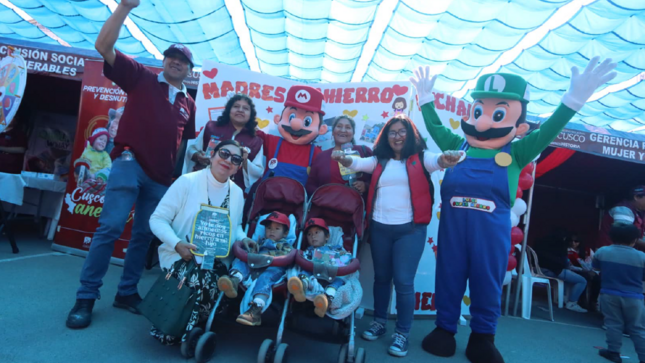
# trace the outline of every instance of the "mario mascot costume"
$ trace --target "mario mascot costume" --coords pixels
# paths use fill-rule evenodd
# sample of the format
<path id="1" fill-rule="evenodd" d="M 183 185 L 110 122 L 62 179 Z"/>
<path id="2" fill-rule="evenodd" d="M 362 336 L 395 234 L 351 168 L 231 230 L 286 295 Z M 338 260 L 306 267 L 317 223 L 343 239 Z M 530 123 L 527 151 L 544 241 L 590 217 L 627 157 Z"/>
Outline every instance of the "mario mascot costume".
<path id="1" fill-rule="evenodd" d="M 429 69 L 419 69 L 411 80 L 416 88 L 428 133 L 442 151 L 459 149 L 466 152 L 466 158 L 454 167 L 446 171 L 441 187 L 442 208 L 439 232 L 436 274 L 436 327 L 423 341 L 423 349 L 437 356 L 448 357 L 455 354 L 457 325 L 460 317 L 461 305 L 468 281 L 470 290 L 471 333 L 465 354 L 472 363 L 503 363 L 503 358 L 494 345 L 497 321 L 501 312 L 502 285 L 507 268 L 511 225 L 510 207 L 514 204 L 520 171 L 543 151 L 557 136 L 568 122 L 583 106 L 596 89 L 616 76 L 615 72 L 608 73 L 617 66 L 608 59 L 598 65 L 598 58 L 594 57 L 581 75 L 576 67 L 572 68 L 570 88 L 563 96 L 561 103 L 549 119 L 537 130 L 516 142 L 510 142 L 517 136 L 527 133 L 526 111 L 529 100 L 528 82 L 516 75 L 501 73 L 487 74 L 480 77 L 471 95 L 474 100 L 470 114 L 460 121 L 466 139 L 452 133 L 449 128 L 443 126 L 434 108 L 432 91 L 436 77 L 429 77 Z"/>
<path id="2" fill-rule="evenodd" d="M 314 159 L 322 150 L 313 144 L 314 139 L 319 135 L 324 135 L 327 131 L 327 126 L 323 122 L 322 118 L 325 114 L 322 110 L 324 103 L 324 96 L 320 91 L 310 86 L 297 85 L 290 88 L 281 115 L 275 115 L 274 119 L 281 137 L 267 134 L 259 133 L 264 142 L 264 153 L 266 160 L 266 166 L 263 180 L 272 176 L 282 176 L 294 179 L 305 185 L 307 181 L 310 167 Z"/>

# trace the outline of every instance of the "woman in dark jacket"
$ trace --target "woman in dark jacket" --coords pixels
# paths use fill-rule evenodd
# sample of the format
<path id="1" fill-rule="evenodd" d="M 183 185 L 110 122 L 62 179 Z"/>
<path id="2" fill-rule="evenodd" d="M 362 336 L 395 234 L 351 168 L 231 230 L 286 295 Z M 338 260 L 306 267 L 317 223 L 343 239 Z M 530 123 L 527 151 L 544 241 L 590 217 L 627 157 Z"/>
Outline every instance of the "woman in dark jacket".
<path id="1" fill-rule="evenodd" d="M 352 149 L 358 153 L 356 155 L 362 158 L 368 157 L 373 155 L 371 148 L 360 145 L 356 145 L 354 140 L 355 130 L 355 123 L 353 119 L 345 115 L 337 117 L 334 121 L 332 127 L 332 135 L 334 139 L 334 147 L 320 153 L 315 159 L 312 164 L 310 174 L 306 186 L 306 191 L 310 195 L 320 186 L 331 183 L 342 184 L 348 184 L 348 176 L 341 175 L 341 168 L 339 162 L 332 160 L 331 155 L 334 150 L 341 150 L 343 145 L 352 144 Z M 358 177 L 350 185 L 365 197 L 371 180 L 371 175 L 367 173 L 359 173 Z M 343 167 L 343 170 L 350 171 Z"/>
<path id="2" fill-rule="evenodd" d="M 551 277 L 563 280 L 566 284 L 571 285 L 571 290 L 566 303 L 566 308 L 573 311 L 584 313 L 588 311 L 577 305 L 581 295 L 585 290 L 587 283 L 585 278 L 577 274 L 569 269 L 571 264 L 568 258 L 569 236 L 566 232 L 557 230 L 549 236 L 539 241 L 534 248 L 537 255 L 540 268 L 545 275 Z"/>

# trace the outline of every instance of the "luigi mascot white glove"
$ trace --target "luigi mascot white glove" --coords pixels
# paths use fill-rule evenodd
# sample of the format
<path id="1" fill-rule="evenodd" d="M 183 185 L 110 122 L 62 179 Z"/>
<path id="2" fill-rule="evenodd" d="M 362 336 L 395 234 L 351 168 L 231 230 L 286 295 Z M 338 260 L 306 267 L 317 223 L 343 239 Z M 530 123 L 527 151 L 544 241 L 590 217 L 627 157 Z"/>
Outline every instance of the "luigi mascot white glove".
<path id="1" fill-rule="evenodd" d="M 435 304 L 437 311 L 436 327 L 423 341 L 423 349 L 437 356 L 449 357 L 455 354 L 457 325 L 461 314 L 461 307 L 467 283 L 470 287 L 471 332 L 465 356 L 473 363 L 503 363 L 504 359 L 494 344 L 497 322 L 501 312 L 501 293 L 507 265 L 510 245 L 511 209 L 514 203 L 521 170 L 544 150 L 557 136 L 567 123 L 592 95 L 596 89 L 615 77 L 615 72 L 609 73 L 617 65 L 608 59 L 598 65 L 598 57 L 594 57 L 581 75 L 576 67 L 572 68 L 571 87 L 562 98 L 562 103 L 539 129 L 513 143 L 514 138 L 527 132 L 526 116 L 529 93 L 528 82 L 515 74 L 499 73 L 481 75 L 471 94 L 474 100 L 470 114 L 460 121 L 465 137 L 452 133 L 451 129 L 443 125 L 434 108 L 432 92 L 436 78 L 430 76 L 428 68 L 418 70 L 411 81 L 416 88 L 427 130 L 441 151 L 461 150 L 466 152 L 467 157 L 445 174 L 441 187 L 442 210 L 439 228 L 435 288 Z"/>

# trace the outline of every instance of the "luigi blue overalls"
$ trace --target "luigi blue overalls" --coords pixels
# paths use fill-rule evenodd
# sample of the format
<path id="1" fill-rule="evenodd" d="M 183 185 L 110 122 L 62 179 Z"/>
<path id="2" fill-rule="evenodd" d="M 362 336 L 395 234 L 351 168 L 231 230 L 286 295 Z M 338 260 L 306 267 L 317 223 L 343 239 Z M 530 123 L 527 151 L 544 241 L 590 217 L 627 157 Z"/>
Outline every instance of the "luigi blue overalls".
<path id="1" fill-rule="evenodd" d="M 484 334 L 495 334 L 497 322 L 501 312 L 502 287 L 508 261 L 511 228 L 509 190 L 507 168 L 497 165 L 494 158 L 481 158 L 467 157 L 464 161 L 446 171 L 441 187 L 442 203 L 437 256 L 435 302 L 437 310 L 436 326 L 455 334 L 461 311 L 461 304 L 466 288 L 467 280 L 470 291 L 470 325 L 473 332 Z M 509 143 L 500 150 L 510 154 L 511 144 Z M 464 142 L 460 150 L 467 150 L 468 144 Z"/>
<path id="2" fill-rule="evenodd" d="M 278 162 L 277 166 L 273 169 L 267 168 L 262 180 L 266 179 L 273 176 L 281 176 L 290 178 L 299 181 L 302 185 L 306 185 L 309 176 L 308 170 L 310 167 L 313 159 L 315 147 L 314 145 L 310 145 L 310 155 L 307 167 L 291 164 L 282 160 Z M 282 143 L 285 139 L 281 138 L 280 139 L 273 156 L 274 159 L 277 159 Z"/>

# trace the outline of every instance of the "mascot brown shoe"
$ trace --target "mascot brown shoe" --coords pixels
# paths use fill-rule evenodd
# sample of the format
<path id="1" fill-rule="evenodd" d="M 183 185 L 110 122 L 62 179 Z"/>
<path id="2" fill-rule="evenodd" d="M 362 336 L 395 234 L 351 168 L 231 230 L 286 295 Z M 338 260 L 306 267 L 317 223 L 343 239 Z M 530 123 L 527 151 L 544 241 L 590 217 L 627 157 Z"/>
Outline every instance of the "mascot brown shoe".
<path id="1" fill-rule="evenodd" d="M 454 355 L 456 350 L 456 341 L 454 337 L 455 334 L 443 329 L 437 326 L 432 332 L 425 337 L 422 343 L 422 348 L 426 351 L 434 355 L 442 357 L 450 357 Z"/>
<path id="2" fill-rule="evenodd" d="M 466 349 L 466 355 L 470 362 L 475 363 L 505 363 L 503 358 L 495 346 L 494 341 L 495 334 L 481 334 L 472 332 Z"/>

